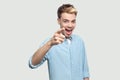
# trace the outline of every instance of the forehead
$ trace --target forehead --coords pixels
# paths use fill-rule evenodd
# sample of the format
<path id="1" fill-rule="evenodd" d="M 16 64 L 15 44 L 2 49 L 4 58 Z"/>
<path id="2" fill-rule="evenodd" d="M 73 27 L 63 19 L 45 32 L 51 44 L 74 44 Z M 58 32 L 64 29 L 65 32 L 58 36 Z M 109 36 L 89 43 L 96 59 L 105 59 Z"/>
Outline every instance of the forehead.
<path id="1" fill-rule="evenodd" d="M 61 19 L 74 20 L 76 19 L 76 15 L 74 14 L 66 13 L 62 13 L 61 15 Z"/>

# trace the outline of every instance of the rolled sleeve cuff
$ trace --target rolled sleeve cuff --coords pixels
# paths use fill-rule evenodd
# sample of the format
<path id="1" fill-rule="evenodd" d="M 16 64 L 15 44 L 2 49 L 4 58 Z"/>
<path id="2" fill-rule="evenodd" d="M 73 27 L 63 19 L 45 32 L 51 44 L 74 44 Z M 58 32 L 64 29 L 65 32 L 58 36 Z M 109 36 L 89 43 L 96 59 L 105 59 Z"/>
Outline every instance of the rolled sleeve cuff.
<path id="1" fill-rule="evenodd" d="M 28 62 L 30 68 L 33 69 L 38 67 L 39 65 L 40 67 L 40 64 L 36 65 L 33 65 L 32 62 L 32 56 L 29 60 L 29 64 Z"/>
<path id="2" fill-rule="evenodd" d="M 84 73 L 84 74 L 83 78 L 87 78 L 88 77 L 89 79 L 90 75 L 89 72 L 88 72 Z"/>

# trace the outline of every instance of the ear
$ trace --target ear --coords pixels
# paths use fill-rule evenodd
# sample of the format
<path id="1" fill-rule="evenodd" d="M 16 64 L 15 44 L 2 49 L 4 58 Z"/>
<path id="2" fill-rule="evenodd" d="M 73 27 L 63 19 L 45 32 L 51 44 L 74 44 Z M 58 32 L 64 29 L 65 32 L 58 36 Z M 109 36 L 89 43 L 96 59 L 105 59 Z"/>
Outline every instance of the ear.
<path id="1" fill-rule="evenodd" d="M 57 19 L 58 23 L 59 25 L 60 23 L 60 18 Z"/>

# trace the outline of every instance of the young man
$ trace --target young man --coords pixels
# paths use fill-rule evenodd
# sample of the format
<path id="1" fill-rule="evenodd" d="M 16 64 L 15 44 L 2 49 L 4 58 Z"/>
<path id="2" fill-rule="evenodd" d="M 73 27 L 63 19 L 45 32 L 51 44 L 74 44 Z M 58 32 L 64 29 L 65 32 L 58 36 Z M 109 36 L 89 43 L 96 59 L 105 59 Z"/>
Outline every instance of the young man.
<path id="1" fill-rule="evenodd" d="M 50 38 L 46 40 L 42 43 L 40 47 L 34 54 L 31 58 L 30 57 L 29 64 L 30 68 L 36 68 L 46 61 L 46 60 L 48 61 L 48 65 L 49 75 L 50 80 L 89 80 L 89 72 L 88 67 L 87 60 L 85 52 L 84 42 L 83 41 L 79 36 L 72 34 L 73 31 L 76 25 L 76 20 L 77 12 L 73 5 L 69 4 L 62 4 L 58 9 L 58 13 L 57 11 L 58 17 L 58 24 L 60 25 L 60 29 Z"/>

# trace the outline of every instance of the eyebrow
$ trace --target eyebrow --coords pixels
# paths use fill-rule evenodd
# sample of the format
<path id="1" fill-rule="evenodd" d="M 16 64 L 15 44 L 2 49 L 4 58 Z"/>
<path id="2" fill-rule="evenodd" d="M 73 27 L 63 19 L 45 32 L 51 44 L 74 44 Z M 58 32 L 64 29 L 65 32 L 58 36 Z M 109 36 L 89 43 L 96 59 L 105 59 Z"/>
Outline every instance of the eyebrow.
<path id="1" fill-rule="evenodd" d="M 67 19 L 62 19 L 65 20 L 70 21 Z M 76 19 L 71 20 L 74 21 L 76 21 Z"/>

